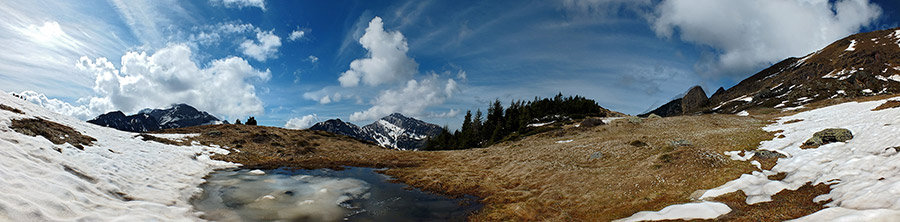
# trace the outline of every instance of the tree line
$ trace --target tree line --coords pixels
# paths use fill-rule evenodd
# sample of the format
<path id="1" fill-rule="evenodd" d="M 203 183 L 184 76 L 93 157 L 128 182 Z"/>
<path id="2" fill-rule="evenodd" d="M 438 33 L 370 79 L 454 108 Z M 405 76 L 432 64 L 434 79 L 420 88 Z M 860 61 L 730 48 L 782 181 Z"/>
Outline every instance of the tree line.
<path id="1" fill-rule="evenodd" d="M 594 100 L 579 96 L 573 96 L 565 97 L 560 93 L 552 98 L 542 98 L 536 97 L 531 101 L 517 100 L 511 101 L 510 106 L 504 109 L 499 99 L 495 100 L 488 108 L 486 119 L 480 109 L 473 115 L 471 110 L 467 110 L 461 128 L 452 132 L 445 126 L 440 134 L 428 140 L 424 150 L 444 150 L 465 149 L 477 147 L 486 147 L 503 141 L 516 140 L 522 137 L 542 132 L 542 128 L 534 127 L 528 127 L 529 124 L 583 118 L 587 116 L 606 116 L 607 110 L 598 105 Z"/>

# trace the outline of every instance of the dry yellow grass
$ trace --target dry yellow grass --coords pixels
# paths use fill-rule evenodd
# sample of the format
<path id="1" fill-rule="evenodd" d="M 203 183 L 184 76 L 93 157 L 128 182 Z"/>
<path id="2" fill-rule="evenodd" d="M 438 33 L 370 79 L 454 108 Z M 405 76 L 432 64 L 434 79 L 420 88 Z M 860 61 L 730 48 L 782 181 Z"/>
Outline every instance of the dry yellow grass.
<path id="1" fill-rule="evenodd" d="M 694 191 L 716 187 L 755 169 L 749 162 L 733 161 L 721 153 L 733 150 L 752 150 L 763 140 L 772 139 L 772 134 L 760 130 L 766 120 L 732 115 L 705 115 L 650 119 L 637 124 L 622 120 L 606 125 L 590 128 L 568 128 L 544 133 L 518 141 L 499 144 L 488 148 L 432 152 L 387 150 L 346 137 L 322 132 L 236 125 L 207 126 L 170 130 L 179 133 L 202 133 L 194 140 L 207 144 L 216 144 L 239 150 L 218 159 L 242 163 L 251 168 L 298 167 L 305 168 L 339 168 L 343 166 L 386 167 L 385 173 L 404 183 L 427 190 L 452 195 L 472 194 L 482 198 L 485 208 L 469 218 L 476 221 L 606 221 L 629 216 L 637 211 L 658 210 L 668 205 L 687 202 Z M 591 154 L 600 151 L 602 158 L 590 159 Z M 680 140 L 689 141 L 690 145 L 673 144 Z"/>

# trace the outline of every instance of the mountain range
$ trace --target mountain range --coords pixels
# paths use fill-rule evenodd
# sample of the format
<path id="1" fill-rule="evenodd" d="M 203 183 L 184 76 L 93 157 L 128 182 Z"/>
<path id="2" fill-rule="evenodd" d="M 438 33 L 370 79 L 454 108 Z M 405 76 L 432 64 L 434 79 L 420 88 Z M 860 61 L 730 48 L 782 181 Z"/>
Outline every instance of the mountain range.
<path id="1" fill-rule="evenodd" d="M 683 96 L 642 115 L 656 114 L 662 116 L 670 116 L 703 113 L 721 113 L 734 114 L 753 108 L 796 109 L 813 102 L 842 97 L 851 98 L 896 93 L 900 92 L 900 29 L 896 28 L 852 35 L 836 41 L 822 49 L 800 58 L 790 57 L 755 74 L 726 90 L 720 88 L 708 98 L 699 86 L 693 87 Z"/>
<path id="2" fill-rule="evenodd" d="M 395 149 L 408 150 L 416 150 L 424 147 L 428 138 L 439 135 L 442 128 L 437 125 L 429 123 L 397 113 L 393 113 L 378 120 L 368 125 L 361 127 L 351 123 L 345 122 L 339 119 L 332 119 L 322 122 L 317 123 L 308 129 L 311 130 L 319 130 L 349 136 L 361 140 L 373 142 L 383 147 Z"/>
<path id="3" fill-rule="evenodd" d="M 166 109 L 144 109 L 133 115 L 126 115 L 120 111 L 115 111 L 103 114 L 91 120 L 88 120 L 89 123 L 118 129 L 123 131 L 136 132 L 143 132 L 202 125 L 213 124 L 219 123 L 220 120 L 214 116 L 206 112 L 197 110 L 196 108 L 186 104 L 174 104 Z"/>

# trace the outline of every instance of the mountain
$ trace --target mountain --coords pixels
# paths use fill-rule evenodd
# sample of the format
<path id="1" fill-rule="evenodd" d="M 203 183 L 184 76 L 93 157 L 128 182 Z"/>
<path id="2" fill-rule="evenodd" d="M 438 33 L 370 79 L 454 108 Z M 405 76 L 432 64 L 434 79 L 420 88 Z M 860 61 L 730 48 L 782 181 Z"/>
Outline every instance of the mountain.
<path id="1" fill-rule="evenodd" d="M 120 111 L 115 111 L 104 114 L 88 121 L 89 123 L 118 129 L 123 131 L 138 132 L 156 131 L 164 129 L 177 128 L 210 124 L 217 123 L 219 119 L 207 113 L 185 104 L 175 104 L 170 107 L 165 109 L 145 109 L 134 115 L 127 116 Z"/>
<path id="2" fill-rule="evenodd" d="M 362 140 L 373 142 L 383 147 L 395 149 L 410 150 L 420 149 L 424 146 L 428 137 L 432 137 L 438 135 L 442 129 L 440 126 L 405 116 L 399 113 L 394 113 L 376 121 L 371 124 L 361 127 L 359 127 L 351 123 L 344 122 L 339 119 L 333 119 L 318 123 L 311 127 L 310 130 L 316 130 L 325 131 L 348 136 Z"/>
<path id="3" fill-rule="evenodd" d="M 329 120 L 322 122 L 317 123 L 308 129 L 311 130 L 316 130 L 329 132 L 337 134 L 344 135 L 362 140 L 371 141 L 375 141 L 370 137 L 366 137 L 362 132 L 361 128 L 351 123 L 345 122 L 339 119 L 329 119 Z"/>
<path id="4" fill-rule="evenodd" d="M 681 114 L 703 112 L 726 113 L 733 114 L 752 108 L 794 109 L 813 102 L 841 97 L 852 98 L 896 93 L 900 92 L 900 29 L 896 28 L 852 35 L 836 41 L 822 49 L 800 58 L 791 57 L 777 63 L 755 74 L 726 90 L 718 90 L 709 98 L 705 107 L 695 110 L 682 110 Z M 651 112 L 663 116 L 659 113 L 677 114 L 677 104 L 684 101 L 673 101 Z"/>
<path id="5" fill-rule="evenodd" d="M 693 86 L 680 98 L 675 99 L 661 106 L 654 110 L 644 114 L 639 115 L 637 116 L 645 117 L 654 114 L 664 117 L 681 115 L 701 110 L 707 105 L 709 101 L 704 90 L 699 86 Z"/>

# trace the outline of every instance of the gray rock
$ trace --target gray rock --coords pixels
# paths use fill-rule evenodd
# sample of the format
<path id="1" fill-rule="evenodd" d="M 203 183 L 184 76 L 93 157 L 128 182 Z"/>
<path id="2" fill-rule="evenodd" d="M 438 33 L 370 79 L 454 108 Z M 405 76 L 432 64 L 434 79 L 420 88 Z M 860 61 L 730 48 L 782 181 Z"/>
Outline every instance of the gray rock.
<path id="1" fill-rule="evenodd" d="M 601 151 L 598 151 L 594 152 L 594 153 L 590 155 L 589 160 L 591 160 L 603 158 L 603 155 Z"/>
<path id="2" fill-rule="evenodd" d="M 754 156 L 762 159 L 777 158 L 783 158 L 787 156 L 778 152 L 767 150 L 756 150 Z"/>
<path id="3" fill-rule="evenodd" d="M 845 142 L 853 138 L 853 136 L 850 130 L 841 128 L 829 128 L 815 133 L 811 138 L 804 142 L 802 148 L 816 148 L 822 145 L 835 142 Z"/>
<path id="4" fill-rule="evenodd" d="M 686 94 L 682 98 L 681 104 L 682 108 L 682 113 L 690 113 L 699 110 L 707 105 L 708 101 L 708 97 L 706 95 L 705 91 L 699 86 L 695 86 L 690 88 Z"/>
<path id="5" fill-rule="evenodd" d="M 684 146 L 693 146 L 693 145 L 690 141 L 682 139 L 681 140 L 677 140 L 670 142 L 670 145 L 677 147 Z"/>
<path id="6" fill-rule="evenodd" d="M 630 123 L 642 123 L 643 121 L 644 120 L 640 117 L 636 116 L 631 116 L 627 118 Z"/>

